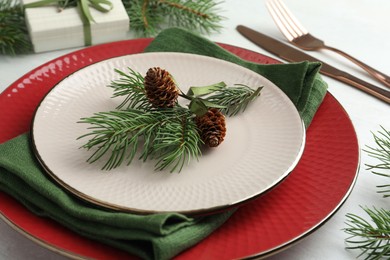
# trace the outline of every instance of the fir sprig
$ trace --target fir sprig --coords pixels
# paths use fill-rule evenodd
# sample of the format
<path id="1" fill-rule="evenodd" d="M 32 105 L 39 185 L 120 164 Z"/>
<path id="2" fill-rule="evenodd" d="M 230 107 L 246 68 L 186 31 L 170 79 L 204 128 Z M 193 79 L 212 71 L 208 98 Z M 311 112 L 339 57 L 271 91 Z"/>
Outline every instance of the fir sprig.
<path id="1" fill-rule="evenodd" d="M 212 95 L 207 98 L 208 101 L 218 104 L 225 107 L 221 109 L 221 112 L 227 115 L 232 116 L 244 111 L 253 100 L 260 95 L 260 90 L 261 92 L 262 87 L 258 87 L 257 89 L 253 89 L 245 85 L 235 84 L 234 87 L 227 88 L 223 88 L 217 91 Z"/>
<path id="2" fill-rule="evenodd" d="M 141 0 L 124 0 L 122 1 L 131 21 L 131 28 L 137 35 L 142 36 L 154 36 L 160 31 L 162 26 L 165 22 L 165 18 L 160 9 L 158 5 L 157 1 Z"/>
<path id="3" fill-rule="evenodd" d="M 168 22 L 170 26 L 177 26 L 208 33 L 215 31 L 219 31 L 222 27 L 218 23 L 223 20 L 223 17 L 219 15 L 220 11 L 218 7 L 219 3 L 212 0 L 191 1 L 185 0 L 158 0 L 158 2 L 163 9 L 166 17 L 168 17 L 169 22 Z"/>
<path id="4" fill-rule="evenodd" d="M 90 117 L 82 118 L 79 123 L 88 123 L 90 132 L 78 138 L 90 137 L 89 141 L 81 147 L 95 151 L 88 160 L 91 164 L 110 153 L 102 169 L 110 170 L 119 166 L 125 161 L 130 164 L 138 152 L 140 155 L 139 160 L 156 159 L 155 169 L 160 171 L 171 167 L 171 172 L 178 170 L 180 172 L 184 165 L 194 158 L 198 159 L 201 154 L 200 146 L 203 142 L 194 118 L 205 114 L 211 107 L 224 109 L 229 115 L 234 115 L 243 110 L 260 94 L 261 87 L 254 89 L 241 85 L 230 88 L 223 82 L 201 87 L 190 87 L 187 94 L 181 93 L 182 97 L 191 101 L 188 107 L 182 107 L 177 101 L 173 108 L 154 108 L 147 96 L 145 86 L 145 79 L 140 73 L 128 68 L 128 73 L 115 69 L 119 76 L 119 79 L 112 81 L 108 87 L 114 88 L 113 98 L 122 97 L 123 99 L 117 110 L 97 113 Z M 211 101 L 207 97 L 213 97 Z"/>
<path id="5" fill-rule="evenodd" d="M 357 249 L 362 251 L 358 257 L 366 255 L 365 260 L 389 259 L 390 255 L 390 211 L 383 209 L 370 209 L 365 206 L 364 211 L 368 214 L 371 219 L 371 223 L 361 217 L 354 214 L 347 214 L 347 228 L 344 229 L 346 233 L 351 236 L 346 239 L 347 245 L 348 243 L 347 249 Z"/>
<path id="6" fill-rule="evenodd" d="M 176 170 L 180 171 L 186 162 L 187 163 L 193 158 L 198 158 L 201 153 L 199 146 L 201 142 L 196 126 L 193 120 L 193 114 L 187 109 L 181 107 L 177 107 L 173 109 L 163 109 L 146 111 L 133 109 L 97 113 L 91 117 L 81 119 L 79 123 L 86 123 L 92 125 L 88 128 L 92 131 L 78 138 L 93 137 L 82 147 L 88 149 L 96 149 L 87 161 L 92 163 L 100 159 L 107 153 L 111 153 L 106 163 L 102 168 L 109 170 L 117 167 L 125 161 L 130 164 L 138 152 L 140 155 L 139 160 L 157 159 L 155 170 L 163 170 L 171 166 L 171 172 Z"/>
<path id="7" fill-rule="evenodd" d="M 17 1 L 13 0 L 1 0 L 0 3 L 0 53 L 3 54 L 11 54 L 11 55 L 27 53 L 32 50 L 32 45 L 29 39 L 26 25 L 24 15 L 23 9 Z"/>
<path id="8" fill-rule="evenodd" d="M 206 86 L 192 86 L 186 94 L 182 93 L 180 96 L 192 101 L 190 106 L 195 104 L 197 107 L 192 109 L 195 114 L 203 113 L 210 107 L 214 107 L 219 108 L 222 113 L 229 116 L 233 116 L 241 112 L 245 111 L 248 105 L 256 99 L 260 94 L 262 89 L 262 85 L 256 89 L 251 88 L 245 85 L 239 84 L 229 87 L 223 82 L 219 82 L 214 84 Z M 140 73 L 128 68 L 129 72 L 128 74 L 115 68 L 115 71 L 121 76 L 119 80 L 114 81 L 108 86 L 114 89 L 113 97 L 125 97 L 121 104 L 117 107 L 118 109 L 127 108 L 134 108 L 147 109 L 151 107 L 145 95 L 144 80 L 143 76 Z M 198 109 L 202 111 L 198 113 L 194 112 Z M 202 106 L 201 109 L 197 106 Z"/>
<path id="9" fill-rule="evenodd" d="M 240 84 L 236 84 L 232 87 L 228 87 L 224 82 L 220 82 L 207 86 L 194 86 L 190 88 L 186 95 L 182 94 L 182 96 L 191 100 L 190 107 L 195 113 L 199 115 L 203 114 L 207 111 L 208 107 L 212 107 L 217 108 L 224 114 L 229 116 L 233 116 L 238 114 L 239 112 L 243 112 L 247 107 L 255 98 L 259 96 L 262 86 L 258 87 L 257 89 L 253 89 L 245 85 Z"/>
<path id="10" fill-rule="evenodd" d="M 377 134 L 373 133 L 374 140 L 376 144 L 376 147 L 367 146 L 367 149 L 364 151 L 370 156 L 380 161 L 381 162 L 375 165 L 367 164 L 368 170 L 371 170 L 374 174 L 385 177 L 390 177 L 390 132 L 383 127 L 381 132 L 379 130 Z M 379 190 L 378 192 L 383 194 L 384 197 L 390 197 L 390 184 L 378 185 Z"/>
<path id="11" fill-rule="evenodd" d="M 114 89 L 113 98 L 120 97 L 125 97 L 121 104 L 117 106 L 117 109 L 122 109 L 137 108 L 145 110 L 152 107 L 148 101 L 145 95 L 144 81 L 144 77 L 139 73 L 130 68 L 127 69 L 129 70 L 128 74 L 115 68 L 115 72 L 120 75 L 119 79 L 114 81 L 108 86 Z"/>
<path id="12" fill-rule="evenodd" d="M 212 0 L 201 0 L 197 1 L 179 0 L 123 0 L 123 3 L 131 20 L 131 28 L 137 33 L 143 36 L 153 36 L 167 26 L 176 26 L 185 28 L 191 30 L 209 33 L 219 31 L 221 28 L 220 22 L 225 18 L 218 14 L 220 12 L 219 8 L 220 2 L 216 2 Z"/>
<path id="13" fill-rule="evenodd" d="M 365 255 L 365 259 L 370 260 L 385 259 L 389 259 L 390 255 L 390 211 L 385 209 L 381 209 L 362 207 L 365 212 L 370 216 L 370 222 L 361 217 L 350 213 L 346 215 L 347 219 L 347 227 L 343 230 L 351 236 L 346 239 L 347 249 L 355 249 L 363 251 L 358 257 Z M 386 177 L 390 177 L 390 132 L 383 127 L 381 132 L 379 130 L 377 134 L 373 133 L 374 140 L 377 146 L 375 147 L 367 146 L 367 150 L 363 150 L 370 156 L 379 160 L 381 162 L 376 165 L 367 165 L 369 170 L 370 170 L 375 174 Z M 383 193 L 385 198 L 390 196 L 390 184 L 377 186 L 380 188 L 379 193 Z"/>

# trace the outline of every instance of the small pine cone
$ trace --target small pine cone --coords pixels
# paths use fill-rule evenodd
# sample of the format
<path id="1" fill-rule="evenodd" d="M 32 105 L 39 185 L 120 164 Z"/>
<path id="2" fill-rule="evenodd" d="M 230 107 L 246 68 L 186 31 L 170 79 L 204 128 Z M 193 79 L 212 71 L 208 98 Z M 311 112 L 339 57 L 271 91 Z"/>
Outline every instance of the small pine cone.
<path id="1" fill-rule="evenodd" d="M 165 70 L 158 67 L 154 67 L 149 69 L 144 79 L 144 84 L 147 98 L 151 104 L 155 107 L 161 108 L 174 107 L 178 97 L 179 93 L 179 89 L 177 88 L 173 78 L 169 72 Z"/>
<path id="2" fill-rule="evenodd" d="M 195 121 L 198 128 L 200 132 L 200 136 L 203 142 L 210 147 L 217 147 L 221 143 L 222 143 L 226 134 L 226 129 L 225 118 L 223 114 L 219 110 L 215 108 L 210 108 L 207 113 L 202 116 L 195 117 Z"/>

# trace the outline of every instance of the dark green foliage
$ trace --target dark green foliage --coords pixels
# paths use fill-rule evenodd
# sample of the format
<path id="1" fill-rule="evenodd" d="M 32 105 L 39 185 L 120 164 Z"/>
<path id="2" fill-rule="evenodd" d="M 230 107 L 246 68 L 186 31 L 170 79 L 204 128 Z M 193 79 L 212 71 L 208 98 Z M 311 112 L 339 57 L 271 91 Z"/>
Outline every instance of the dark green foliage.
<path id="1" fill-rule="evenodd" d="M 346 239 L 347 245 L 347 249 L 357 249 L 362 251 L 359 257 L 364 255 L 366 260 L 389 259 L 390 255 L 390 211 L 383 209 L 375 209 L 363 208 L 372 220 L 368 221 L 363 218 L 353 214 L 347 214 L 347 228 L 344 229 L 346 233 L 351 236 Z"/>
<path id="2" fill-rule="evenodd" d="M 17 1 L 13 0 L 1 0 L 0 3 L 0 54 L 4 54 L 11 55 L 27 53 L 32 51 L 32 45 L 29 38 L 24 16 L 23 8 L 19 5 Z"/>
<path id="3" fill-rule="evenodd" d="M 212 0 L 188 1 L 190 0 L 123 0 L 123 2 L 131 20 L 131 27 L 138 35 L 145 36 L 154 36 L 164 28 L 173 26 L 185 28 L 190 30 L 208 33 L 218 31 L 222 28 L 219 24 L 224 18 L 219 15 L 220 11 L 218 8 L 219 3 Z"/>

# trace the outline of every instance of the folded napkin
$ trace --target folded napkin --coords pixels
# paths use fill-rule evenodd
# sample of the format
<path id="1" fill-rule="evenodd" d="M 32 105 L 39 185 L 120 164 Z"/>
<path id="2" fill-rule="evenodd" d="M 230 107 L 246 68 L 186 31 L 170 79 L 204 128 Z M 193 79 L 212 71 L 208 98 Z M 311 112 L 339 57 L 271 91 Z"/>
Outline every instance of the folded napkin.
<path id="1" fill-rule="evenodd" d="M 145 259 L 169 259 L 203 239 L 226 221 L 235 210 L 208 216 L 192 218 L 177 213 L 163 214 L 155 214 L 143 216 L 127 213 L 115 212 L 96 207 L 81 200 L 66 192 L 46 175 L 34 156 L 30 147 L 28 134 L 24 134 L 0 145 L 0 189 L 14 197 L 35 214 L 53 219 L 72 230 L 84 236 L 124 250 Z M 147 51 L 180 51 L 207 55 L 231 61 L 251 69 L 265 76 L 276 83 L 291 98 L 308 125 L 326 93 L 326 85 L 320 78 L 318 74 L 320 64 L 304 62 L 297 64 L 271 65 L 261 65 L 244 61 L 221 48 L 217 45 L 201 37 L 183 30 L 174 28 L 165 30 L 148 46 Z"/>

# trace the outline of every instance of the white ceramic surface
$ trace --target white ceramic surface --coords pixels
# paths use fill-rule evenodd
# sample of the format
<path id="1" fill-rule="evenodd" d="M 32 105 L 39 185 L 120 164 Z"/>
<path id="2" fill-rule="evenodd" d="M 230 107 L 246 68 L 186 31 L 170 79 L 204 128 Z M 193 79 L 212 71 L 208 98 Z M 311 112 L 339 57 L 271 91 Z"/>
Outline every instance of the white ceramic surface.
<path id="1" fill-rule="evenodd" d="M 175 53 L 147 53 L 113 58 L 87 67 L 64 79 L 47 95 L 38 108 L 34 118 L 32 134 L 38 157 L 53 177 L 62 185 L 75 194 L 89 201 L 111 208 L 142 213 L 173 211 L 187 213 L 201 213 L 234 205 L 254 197 L 270 189 L 286 177 L 299 160 L 304 147 L 305 131 L 300 117 L 294 106 L 285 94 L 271 82 L 251 71 L 231 63 L 203 56 Z M 106 86 L 113 80 L 119 78 L 114 68 L 124 71 L 129 67 L 142 74 L 146 73 L 147 69 L 157 66 L 168 70 L 174 77 L 182 91 L 186 92 L 190 85 L 201 86 L 223 81 L 231 86 L 236 83 L 245 84 L 254 88 L 264 85 L 261 95 L 245 112 L 237 116 L 227 118 L 227 135 L 224 142 L 217 148 L 205 150 L 199 161 L 193 160 L 179 173 L 166 171 L 158 172 L 154 171 L 154 161 L 141 162 L 135 159 L 129 167 L 125 164 L 111 171 L 101 170 L 105 160 L 90 164 L 86 162 L 91 153 L 85 149 L 79 149 L 88 139 L 75 140 L 80 136 L 88 132 L 88 125 L 76 123 L 82 117 L 87 117 L 96 112 L 113 110 L 122 100 L 118 98 L 112 98 L 112 89 Z"/>

